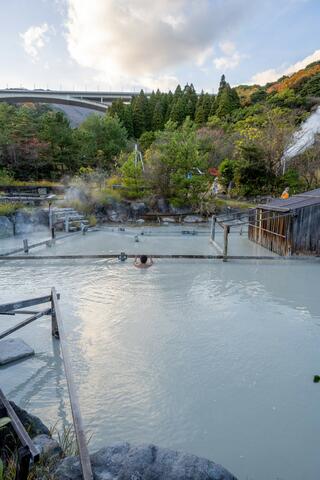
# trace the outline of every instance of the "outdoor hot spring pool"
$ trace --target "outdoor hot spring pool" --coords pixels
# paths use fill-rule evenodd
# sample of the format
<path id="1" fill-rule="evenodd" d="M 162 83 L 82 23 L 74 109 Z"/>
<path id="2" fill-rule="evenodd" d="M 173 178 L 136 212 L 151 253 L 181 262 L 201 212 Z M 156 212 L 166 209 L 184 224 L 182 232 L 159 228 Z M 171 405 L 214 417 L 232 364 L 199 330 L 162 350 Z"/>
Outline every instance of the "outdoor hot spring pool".
<path id="1" fill-rule="evenodd" d="M 119 440 L 141 443 L 153 443 L 175 449 L 181 449 L 213 460 L 225 466 L 241 480 L 312 480 L 319 477 L 320 463 L 319 447 L 320 435 L 320 385 L 313 383 L 313 376 L 320 373 L 320 310 L 319 293 L 320 261 L 271 261 L 241 260 L 224 263 L 219 260 L 158 259 L 152 268 L 145 270 L 134 269 L 132 261 L 92 260 L 59 260 L 5 261 L 0 263 L 0 303 L 48 294 L 53 285 L 61 295 L 60 303 L 68 338 L 74 374 L 86 429 L 92 437 L 89 446 L 91 450 Z M 49 427 L 58 421 L 58 427 L 71 421 L 66 383 L 57 340 L 52 340 L 50 320 L 46 316 L 12 335 L 23 339 L 35 349 L 36 356 L 0 369 L 0 384 L 7 396 L 42 419 Z M 209 239 L 208 228 L 197 227 L 198 235 L 182 235 L 177 226 L 146 228 L 136 244 L 133 236 L 142 229 L 128 229 L 124 232 L 109 228 L 59 241 L 54 248 L 40 247 L 31 254 L 114 253 L 154 253 L 217 254 Z M 231 234 L 230 254 L 267 255 L 267 251 L 249 243 L 245 235 Z M 1 331 L 24 318 L 1 315 Z M 15 247 L 21 240 L 0 240 L 0 252 Z"/>

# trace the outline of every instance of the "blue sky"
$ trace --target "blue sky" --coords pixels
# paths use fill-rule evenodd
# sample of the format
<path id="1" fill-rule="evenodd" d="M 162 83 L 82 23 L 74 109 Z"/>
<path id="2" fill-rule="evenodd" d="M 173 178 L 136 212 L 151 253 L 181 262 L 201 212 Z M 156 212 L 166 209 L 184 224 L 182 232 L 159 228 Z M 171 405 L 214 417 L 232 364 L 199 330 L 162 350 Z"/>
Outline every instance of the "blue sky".
<path id="1" fill-rule="evenodd" d="M 0 88 L 10 87 L 127 90 L 150 89 L 159 87 L 163 89 L 173 88 L 178 82 L 182 84 L 193 82 L 197 90 L 216 91 L 222 72 L 232 85 L 255 82 L 264 83 L 275 79 L 283 74 L 288 74 L 312 61 L 320 60 L 320 0 L 152 0 L 56 0 L 2 0 L 1 12 L 0 49 L 1 61 Z"/>

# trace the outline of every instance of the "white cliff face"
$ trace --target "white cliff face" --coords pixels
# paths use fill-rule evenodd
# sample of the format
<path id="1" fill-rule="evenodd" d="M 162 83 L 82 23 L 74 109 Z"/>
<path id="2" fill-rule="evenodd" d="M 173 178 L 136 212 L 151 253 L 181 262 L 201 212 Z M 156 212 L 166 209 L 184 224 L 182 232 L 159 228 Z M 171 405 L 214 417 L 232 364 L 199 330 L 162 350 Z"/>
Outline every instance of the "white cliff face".
<path id="1" fill-rule="evenodd" d="M 314 144 L 315 135 L 320 132 L 320 107 L 318 107 L 316 111 L 303 123 L 298 131 L 294 134 L 292 143 L 287 149 L 284 154 L 284 159 L 288 160 L 301 153 Z"/>

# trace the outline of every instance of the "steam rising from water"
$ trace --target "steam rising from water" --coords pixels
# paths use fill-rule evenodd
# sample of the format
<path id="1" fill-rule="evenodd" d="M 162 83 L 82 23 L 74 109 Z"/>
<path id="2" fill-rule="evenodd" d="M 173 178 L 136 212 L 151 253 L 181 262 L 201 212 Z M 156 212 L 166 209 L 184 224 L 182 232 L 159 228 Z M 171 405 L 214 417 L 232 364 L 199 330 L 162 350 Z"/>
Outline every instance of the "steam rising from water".
<path id="1" fill-rule="evenodd" d="M 284 154 L 284 160 L 290 159 L 301 153 L 314 144 L 316 134 L 320 133 L 320 107 L 318 107 L 316 111 L 304 122 L 299 130 L 294 134 L 292 143 L 287 149 Z"/>

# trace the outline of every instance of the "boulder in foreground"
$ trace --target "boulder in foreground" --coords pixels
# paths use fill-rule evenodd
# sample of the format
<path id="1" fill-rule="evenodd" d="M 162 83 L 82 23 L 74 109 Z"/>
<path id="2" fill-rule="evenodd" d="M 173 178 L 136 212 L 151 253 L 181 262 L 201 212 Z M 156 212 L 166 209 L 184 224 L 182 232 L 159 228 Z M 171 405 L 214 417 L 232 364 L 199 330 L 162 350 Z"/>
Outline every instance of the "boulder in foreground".
<path id="1" fill-rule="evenodd" d="M 102 449 L 91 455 L 91 460 L 94 476 L 96 480 L 237 480 L 233 475 L 220 465 L 206 459 L 193 455 L 158 447 L 154 445 L 147 445 L 135 446 L 128 443 L 118 443 Z M 57 480 L 82 480 L 79 457 L 68 457 L 60 463 L 55 473 Z"/>

